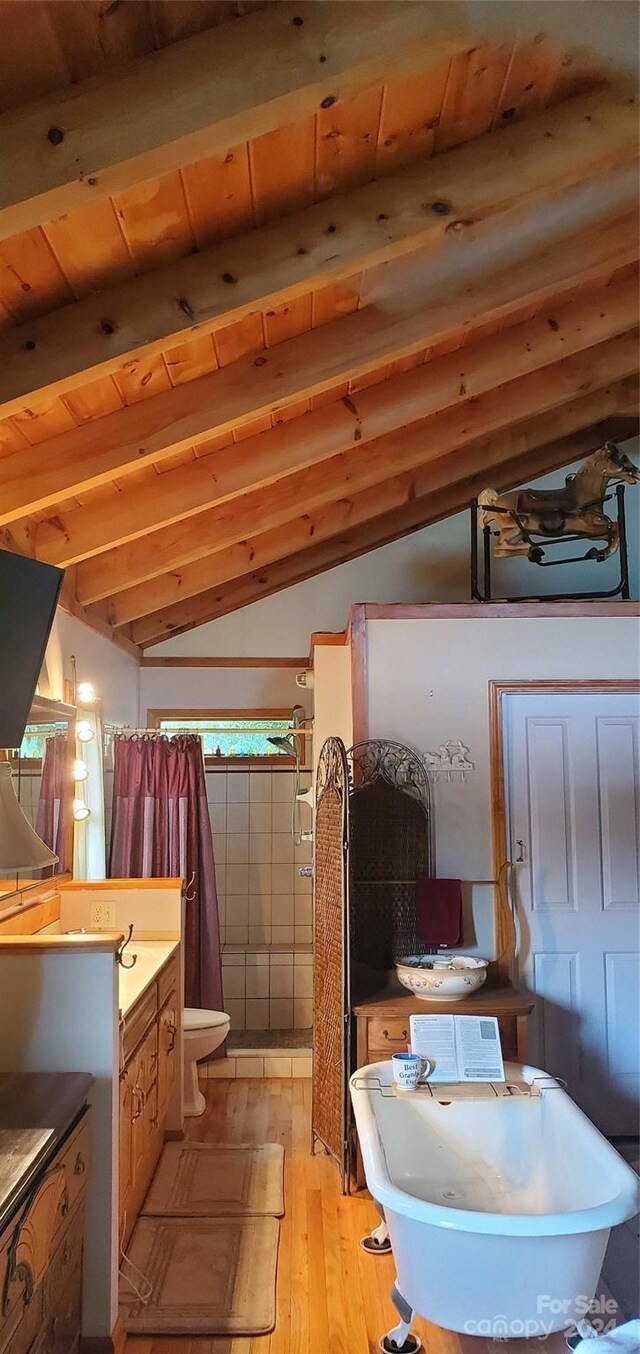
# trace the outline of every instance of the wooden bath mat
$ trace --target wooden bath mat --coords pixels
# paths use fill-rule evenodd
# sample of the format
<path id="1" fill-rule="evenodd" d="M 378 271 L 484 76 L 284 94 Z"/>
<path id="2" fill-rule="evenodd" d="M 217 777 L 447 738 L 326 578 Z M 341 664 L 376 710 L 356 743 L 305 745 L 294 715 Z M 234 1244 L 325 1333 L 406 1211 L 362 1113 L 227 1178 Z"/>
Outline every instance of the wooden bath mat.
<path id="1" fill-rule="evenodd" d="M 142 1302 L 123 1278 L 120 1285 L 121 1317 L 127 1333 L 154 1335 L 255 1335 L 268 1333 L 275 1326 L 276 1280 L 279 1223 L 275 1217 L 222 1218 L 218 1219 L 140 1217 L 128 1249 L 128 1258 L 140 1273 L 133 1274 L 136 1286 L 149 1300 Z M 125 1263 L 126 1273 L 134 1273 Z"/>
<path id="2" fill-rule="evenodd" d="M 284 1212 L 284 1151 L 280 1144 L 250 1146 L 184 1142 L 167 1144 L 163 1150 L 161 1158 L 142 1210 L 144 1216 L 182 1217 L 240 1217 L 258 1215 L 281 1216 Z"/>

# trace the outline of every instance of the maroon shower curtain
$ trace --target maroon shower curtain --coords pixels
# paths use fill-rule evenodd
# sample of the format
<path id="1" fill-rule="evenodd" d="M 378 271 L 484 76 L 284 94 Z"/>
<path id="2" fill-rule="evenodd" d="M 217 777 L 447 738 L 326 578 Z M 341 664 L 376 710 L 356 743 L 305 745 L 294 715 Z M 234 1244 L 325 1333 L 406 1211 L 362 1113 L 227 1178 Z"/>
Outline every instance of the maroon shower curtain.
<path id="1" fill-rule="evenodd" d="M 190 1007 L 222 1010 L 222 984 L 219 921 L 211 827 L 209 818 L 201 739 L 196 735 L 129 735 L 125 733 L 113 735 L 114 775 L 111 840 L 108 872 L 110 877 L 183 877 L 187 884 L 184 944 L 185 954 L 185 1004 Z"/>
<path id="2" fill-rule="evenodd" d="M 56 873 L 65 872 L 71 868 L 71 862 L 68 858 L 68 850 L 71 839 L 72 800 L 67 735 L 61 732 L 46 739 L 42 770 L 42 775 L 35 828 L 38 835 L 59 857 Z M 37 872 L 38 877 L 49 877 L 53 868 L 48 866 Z"/>

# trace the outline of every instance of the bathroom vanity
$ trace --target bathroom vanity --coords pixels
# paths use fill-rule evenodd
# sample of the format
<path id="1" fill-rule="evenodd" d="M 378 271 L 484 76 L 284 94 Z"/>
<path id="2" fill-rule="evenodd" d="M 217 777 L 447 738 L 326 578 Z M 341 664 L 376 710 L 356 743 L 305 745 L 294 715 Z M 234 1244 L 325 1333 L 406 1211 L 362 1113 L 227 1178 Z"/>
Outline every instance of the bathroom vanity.
<path id="1" fill-rule="evenodd" d="M 179 1136 L 172 1108 L 179 1082 L 180 974 L 177 947 L 169 942 L 144 942 L 138 953 L 138 965 L 143 959 L 143 970 L 136 983 L 136 969 L 120 969 L 121 1021 L 119 1092 L 119 1233 L 123 1247 L 127 1245 L 157 1164 L 165 1138 Z"/>
<path id="2" fill-rule="evenodd" d="M 0 1082 L 0 1349 L 6 1354 L 76 1354 L 80 1343 L 82 1304 L 82 1272 L 85 1208 L 90 1161 L 90 1111 L 87 1103 L 92 1078 L 82 1073 L 1 1074 Z"/>
<path id="3" fill-rule="evenodd" d="M 88 1182 L 82 1325 L 83 1340 L 100 1342 L 100 1354 L 118 1345 L 118 1274 L 121 1250 L 129 1240 L 165 1140 L 181 1136 L 182 1122 L 182 880 L 64 881 L 0 919 L 0 1044 L 3 1070 L 16 1073 L 83 1072 L 91 1074 L 91 1155 L 95 1165 Z M 73 1343 L 55 1344 L 38 1349 L 38 1354 L 68 1354 Z M 18 1345 L 10 1354 L 24 1354 Z M 131 924 L 134 932 L 125 945 Z"/>

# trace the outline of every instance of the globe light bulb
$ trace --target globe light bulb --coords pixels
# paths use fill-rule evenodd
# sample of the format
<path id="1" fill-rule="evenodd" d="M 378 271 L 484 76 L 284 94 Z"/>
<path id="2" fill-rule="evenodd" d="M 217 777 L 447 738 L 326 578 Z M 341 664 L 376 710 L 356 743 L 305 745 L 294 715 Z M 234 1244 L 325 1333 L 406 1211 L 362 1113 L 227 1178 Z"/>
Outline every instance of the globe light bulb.
<path id="1" fill-rule="evenodd" d="M 77 758 L 74 760 L 73 777 L 75 782 L 78 783 L 84 782 L 88 779 L 89 773 L 86 765 L 82 758 Z"/>
<path id="2" fill-rule="evenodd" d="M 95 738 L 95 731 L 87 720 L 81 720 L 76 725 L 76 738 L 82 743 L 87 743 L 91 741 Z"/>
<path id="3" fill-rule="evenodd" d="M 74 821 L 79 822 L 85 821 L 90 817 L 91 811 L 83 800 L 77 797 L 73 802 L 73 815 Z"/>
<path id="4" fill-rule="evenodd" d="M 83 705 L 90 706 L 94 704 L 97 698 L 97 693 L 92 683 L 88 681 L 82 681 L 77 684 L 76 696 L 79 703 Z"/>

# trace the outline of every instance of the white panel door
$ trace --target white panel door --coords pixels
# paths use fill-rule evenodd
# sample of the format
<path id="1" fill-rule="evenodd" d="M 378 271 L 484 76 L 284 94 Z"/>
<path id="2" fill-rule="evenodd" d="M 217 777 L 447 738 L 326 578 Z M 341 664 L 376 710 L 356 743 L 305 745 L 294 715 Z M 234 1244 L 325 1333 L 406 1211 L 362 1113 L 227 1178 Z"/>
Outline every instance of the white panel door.
<path id="1" fill-rule="evenodd" d="M 610 1135 L 637 1133 L 640 1077 L 640 786 L 639 763 L 640 699 L 636 694 L 597 693 L 508 694 L 502 698 L 510 858 L 515 864 L 514 876 L 520 939 L 520 974 L 537 998 L 532 1024 L 531 1062 L 566 1079 L 570 1093 L 602 1131 Z"/>

